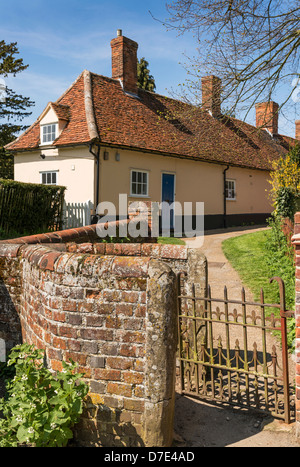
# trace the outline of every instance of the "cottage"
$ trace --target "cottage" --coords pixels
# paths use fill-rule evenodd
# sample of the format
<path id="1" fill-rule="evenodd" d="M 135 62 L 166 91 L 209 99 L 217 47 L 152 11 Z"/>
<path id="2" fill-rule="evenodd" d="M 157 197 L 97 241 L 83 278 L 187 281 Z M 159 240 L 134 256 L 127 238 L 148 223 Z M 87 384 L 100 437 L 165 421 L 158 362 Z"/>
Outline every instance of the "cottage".
<path id="1" fill-rule="evenodd" d="M 67 187 L 66 198 L 67 202 L 84 202 L 89 199 L 97 206 L 100 201 L 109 201 L 118 206 L 119 193 L 127 194 L 129 201 L 142 200 L 155 201 L 204 203 L 206 229 L 245 223 L 257 223 L 265 221 L 272 209 L 268 195 L 269 186 L 268 181 L 272 161 L 287 152 L 292 139 L 278 134 L 278 105 L 273 102 L 256 104 L 256 127 L 221 114 L 221 81 L 215 76 L 205 77 L 202 82 L 202 106 L 194 106 L 151 92 L 139 89 L 137 85 L 137 43 L 123 36 L 121 30 L 111 42 L 112 58 L 112 78 L 107 77 L 85 70 L 57 101 L 48 103 L 42 115 L 21 135 L 7 147 L 14 155 L 15 179 L 19 181 L 63 185 Z"/>

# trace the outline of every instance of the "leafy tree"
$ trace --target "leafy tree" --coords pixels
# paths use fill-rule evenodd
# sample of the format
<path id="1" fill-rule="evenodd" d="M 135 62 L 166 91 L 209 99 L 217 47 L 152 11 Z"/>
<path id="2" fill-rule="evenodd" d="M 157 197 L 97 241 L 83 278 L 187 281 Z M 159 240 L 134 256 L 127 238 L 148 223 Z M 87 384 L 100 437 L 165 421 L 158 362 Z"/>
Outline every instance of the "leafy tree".
<path id="1" fill-rule="evenodd" d="M 155 86 L 155 81 L 148 68 L 149 65 L 148 60 L 147 62 L 143 56 L 137 63 L 138 71 L 138 87 L 149 91 L 155 92 L 156 84 Z"/>
<path id="2" fill-rule="evenodd" d="M 0 40 L 0 86 L 2 83 L 2 92 L 0 102 L 0 178 L 13 178 L 13 161 L 12 156 L 5 151 L 4 146 L 15 139 L 17 134 L 28 127 L 21 123 L 26 118 L 32 114 L 28 109 L 35 104 L 28 98 L 16 93 L 11 89 L 7 88 L 3 89 L 4 78 L 10 75 L 15 76 L 29 67 L 23 63 L 23 59 L 16 57 L 19 53 L 16 42 L 7 44 L 4 40 Z"/>
<path id="3" fill-rule="evenodd" d="M 277 161 L 273 163 L 273 169 L 271 173 L 271 195 L 275 209 L 274 214 L 283 217 L 288 217 L 292 220 L 297 207 L 297 200 L 299 200 L 300 194 L 300 148 L 297 144 L 295 147 L 291 148 L 288 154 L 282 157 Z"/>
<path id="4" fill-rule="evenodd" d="M 190 83 L 190 88 L 193 95 L 200 90 L 199 84 L 201 75 L 214 74 L 222 79 L 222 89 L 224 97 L 234 110 L 236 106 L 250 110 L 256 102 L 272 100 L 278 84 L 286 83 L 290 92 L 282 106 L 293 96 L 299 85 L 300 5 L 298 0 L 222 0 L 175 0 L 168 2 L 167 6 L 169 17 L 164 23 L 168 29 L 174 29 L 181 34 L 188 32 L 194 35 L 197 47 L 195 57 L 189 58 L 188 67 L 191 76 Z"/>

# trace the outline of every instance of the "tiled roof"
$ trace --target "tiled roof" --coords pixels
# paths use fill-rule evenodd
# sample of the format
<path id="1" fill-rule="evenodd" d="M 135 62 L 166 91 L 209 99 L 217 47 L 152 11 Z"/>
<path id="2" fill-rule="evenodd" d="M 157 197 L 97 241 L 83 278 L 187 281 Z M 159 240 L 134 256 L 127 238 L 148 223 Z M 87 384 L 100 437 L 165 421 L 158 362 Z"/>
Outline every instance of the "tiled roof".
<path id="1" fill-rule="evenodd" d="M 53 108 L 57 115 L 59 119 L 68 121 L 69 119 L 70 121 L 70 108 L 68 105 L 64 105 L 51 102 L 50 104 Z"/>
<path id="2" fill-rule="evenodd" d="M 273 137 L 265 130 L 258 130 L 253 126 L 234 118 L 224 117 L 218 120 L 199 107 L 186 104 L 177 100 L 139 89 L 139 99 L 124 93 L 120 81 L 84 71 L 67 91 L 52 105 L 59 118 L 68 119 L 67 125 L 53 144 L 57 147 L 78 144 L 87 144 L 93 140 L 99 140 L 102 145 L 111 145 L 193 159 L 267 170 L 271 168 L 271 161 L 286 153 L 295 140 L 281 135 Z M 15 141 L 7 146 L 9 150 L 18 152 L 39 147 L 39 120 Z"/>

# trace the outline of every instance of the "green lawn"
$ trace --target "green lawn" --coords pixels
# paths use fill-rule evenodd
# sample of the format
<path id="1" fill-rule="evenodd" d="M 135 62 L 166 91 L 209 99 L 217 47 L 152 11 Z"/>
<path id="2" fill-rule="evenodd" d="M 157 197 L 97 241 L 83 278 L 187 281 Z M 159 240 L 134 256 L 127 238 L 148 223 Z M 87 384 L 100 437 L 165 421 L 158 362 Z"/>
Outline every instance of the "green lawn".
<path id="1" fill-rule="evenodd" d="M 267 230 L 244 235 L 225 240 L 222 245 L 223 251 L 225 255 L 239 275 L 244 284 L 250 288 L 256 300 L 260 298 L 260 289 L 263 288 L 265 295 L 265 302 L 274 303 L 279 300 L 278 286 L 276 282 L 269 284 L 269 279 L 273 276 L 279 276 L 285 281 L 287 296 L 287 304 L 292 307 L 295 293 L 294 284 L 294 271 L 289 260 L 284 253 L 281 256 L 279 251 L 273 251 L 271 247 L 271 231 Z"/>
<path id="2" fill-rule="evenodd" d="M 264 303 L 279 303 L 279 287 L 276 281 L 270 284 L 269 279 L 274 276 L 278 276 L 284 279 L 286 295 L 286 306 L 288 310 L 294 310 L 295 300 L 295 271 L 293 263 L 284 250 L 277 249 L 272 246 L 272 235 L 271 230 L 268 230 L 244 235 L 226 240 L 222 243 L 223 252 L 233 267 L 238 273 L 244 285 L 248 287 L 253 294 L 255 301 L 259 301 L 261 287 L 264 291 Z M 288 345 L 293 350 L 295 335 L 295 320 L 288 320 Z M 278 313 L 278 309 L 268 308 L 265 312 L 268 314 L 272 312 Z"/>
<path id="3" fill-rule="evenodd" d="M 181 245 L 185 245 L 185 242 L 181 239 L 173 237 L 158 237 L 157 242 L 160 244 L 166 244 Z"/>

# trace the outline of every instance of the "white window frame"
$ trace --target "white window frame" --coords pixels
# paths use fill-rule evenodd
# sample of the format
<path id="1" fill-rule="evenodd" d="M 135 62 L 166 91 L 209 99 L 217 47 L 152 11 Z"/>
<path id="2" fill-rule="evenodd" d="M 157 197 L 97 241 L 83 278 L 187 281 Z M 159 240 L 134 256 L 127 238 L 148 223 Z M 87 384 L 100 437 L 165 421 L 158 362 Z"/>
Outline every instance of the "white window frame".
<path id="1" fill-rule="evenodd" d="M 46 124 L 40 125 L 41 137 L 41 145 L 47 145 L 52 144 L 55 139 L 57 138 L 58 134 L 58 123 L 48 123 L 50 124 Z M 54 138 L 48 141 L 44 141 L 44 128 L 54 127 Z M 50 136 L 53 132 L 53 128 L 50 129 L 52 130 L 49 132 Z"/>
<path id="2" fill-rule="evenodd" d="M 149 171 L 141 169 L 131 169 L 130 176 L 130 196 L 132 197 L 141 198 L 145 198 L 149 197 Z M 142 184 L 144 184 L 144 182 L 133 182 L 133 174 L 134 172 L 139 173 L 146 174 L 146 194 L 141 194 L 133 193 L 132 187 L 133 189 L 133 183 Z"/>
<path id="3" fill-rule="evenodd" d="M 236 180 L 232 179 L 227 179 L 226 182 L 225 193 L 226 191 L 226 200 L 231 201 L 235 201 L 236 199 Z M 232 194 L 233 193 L 234 196 L 228 196 L 229 194 L 229 190 Z M 232 186 L 230 189 L 227 185 L 227 184 L 231 184 Z"/>
<path id="4" fill-rule="evenodd" d="M 46 185 L 54 185 L 52 186 L 58 185 L 58 170 L 48 170 L 46 171 L 41 171 L 40 174 L 40 183 Z M 43 175 L 46 175 L 46 178 L 47 178 L 47 174 L 51 174 L 51 183 L 49 183 L 48 184 L 47 179 L 46 182 L 43 182 Z M 55 174 L 56 176 L 56 181 L 54 184 L 52 181 L 52 175 Z"/>

